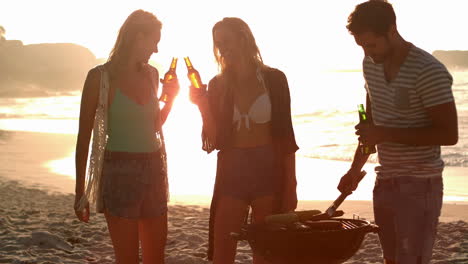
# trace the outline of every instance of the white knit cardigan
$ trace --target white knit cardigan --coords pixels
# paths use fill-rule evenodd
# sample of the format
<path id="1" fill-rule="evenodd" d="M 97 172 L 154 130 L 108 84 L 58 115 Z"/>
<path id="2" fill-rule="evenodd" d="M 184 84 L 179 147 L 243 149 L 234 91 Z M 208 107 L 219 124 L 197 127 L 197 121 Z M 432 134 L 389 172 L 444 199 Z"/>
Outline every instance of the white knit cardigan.
<path id="1" fill-rule="evenodd" d="M 96 67 L 101 71 L 101 77 L 99 93 L 99 98 L 96 110 L 92 135 L 92 144 L 91 153 L 87 170 L 86 179 L 85 195 L 82 196 L 78 205 L 78 209 L 83 210 L 88 203 L 96 204 L 96 209 L 98 212 L 102 211 L 103 207 L 101 191 L 101 179 L 104 156 L 107 138 L 107 128 L 108 106 L 109 82 L 109 76 L 103 64 Z"/>

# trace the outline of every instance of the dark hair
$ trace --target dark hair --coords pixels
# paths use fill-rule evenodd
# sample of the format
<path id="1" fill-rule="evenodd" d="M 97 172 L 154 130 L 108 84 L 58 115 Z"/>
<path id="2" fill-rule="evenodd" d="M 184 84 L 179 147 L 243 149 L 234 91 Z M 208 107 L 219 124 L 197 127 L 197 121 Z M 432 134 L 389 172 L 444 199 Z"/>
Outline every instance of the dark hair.
<path id="1" fill-rule="evenodd" d="M 371 32 L 381 36 L 386 34 L 392 25 L 396 25 L 396 18 L 394 10 L 391 4 L 384 0 L 367 0 L 369 1 L 360 4 L 356 6 L 354 11 L 349 15 L 348 20 L 347 28 L 349 32 L 353 35 L 355 35 L 367 32 Z"/>

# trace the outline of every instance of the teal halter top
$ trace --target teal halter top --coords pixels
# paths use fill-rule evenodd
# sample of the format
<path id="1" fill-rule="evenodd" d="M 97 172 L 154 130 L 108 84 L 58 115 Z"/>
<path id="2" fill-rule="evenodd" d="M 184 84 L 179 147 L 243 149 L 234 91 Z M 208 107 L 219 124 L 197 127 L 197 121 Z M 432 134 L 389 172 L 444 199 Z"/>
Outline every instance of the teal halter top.
<path id="1" fill-rule="evenodd" d="M 124 94 L 117 87 L 113 101 L 109 107 L 108 116 L 108 137 L 106 149 L 110 151 L 129 152 L 153 152 L 159 150 L 159 145 L 157 144 L 155 123 L 156 107 L 159 107 L 153 91 L 152 92 L 152 98 L 148 103 L 141 105 L 135 102 Z"/>

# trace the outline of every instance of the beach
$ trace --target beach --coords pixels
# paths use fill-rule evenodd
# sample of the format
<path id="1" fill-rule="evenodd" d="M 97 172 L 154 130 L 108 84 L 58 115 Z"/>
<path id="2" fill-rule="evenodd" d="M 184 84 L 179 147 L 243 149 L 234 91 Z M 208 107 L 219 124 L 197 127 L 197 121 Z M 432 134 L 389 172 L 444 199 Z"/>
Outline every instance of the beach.
<path id="1" fill-rule="evenodd" d="M 0 153 L 0 242 L 0 263 L 30 264 L 35 263 L 113 263 L 114 259 L 112 247 L 103 215 L 92 213 L 90 222 L 86 224 L 80 222 L 76 219 L 72 208 L 74 199 L 73 194 L 74 178 L 64 176 L 68 167 L 59 165 L 70 160 L 66 158 L 74 149 L 75 135 L 23 132 L 0 131 L 0 145 L 3 149 Z M 166 264 L 208 263 L 206 256 L 210 194 L 204 195 L 197 194 L 185 195 L 174 192 L 169 203 L 168 220 L 168 237 L 166 249 Z M 443 206 L 432 263 L 468 263 L 468 206 L 467 202 L 446 201 Z M 362 193 L 357 192 L 349 197 L 339 209 L 346 211 L 344 217 L 350 218 L 357 217 L 373 222 L 372 202 L 366 199 L 360 200 L 369 183 L 364 182 Z M 364 264 L 382 263 L 380 246 L 376 234 L 367 234 L 359 251 L 345 263 Z M 334 180 L 325 184 L 324 190 L 333 188 L 333 192 L 328 196 L 333 198 L 320 200 L 300 199 L 297 210 L 318 209 L 324 211 L 330 204 L 337 193 Z M 310 166 L 316 169 L 320 167 L 335 167 L 327 169 L 330 175 L 319 174 L 323 177 L 333 177 L 347 164 L 315 160 L 306 162 L 298 157 L 298 170 L 311 170 Z M 251 249 L 247 242 L 239 241 L 236 263 L 251 263 L 252 259 Z M 313 191 L 321 186 L 302 185 L 299 181 L 298 192 L 300 197 L 312 197 L 305 194 Z M 466 175 L 464 169 L 450 168 L 447 173 Z M 175 169 L 169 177 L 180 177 Z M 368 172 L 372 175 L 371 168 L 367 168 Z M 372 182 L 370 177 L 365 181 Z"/>
<path id="2" fill-rule="evenodd" d="M 345 199 L 338 209 L 343 211 L 342 218 L 363 220 L 374 225 L 373 193 L 380 156 L 387 171 L 406 169 L 390 176 L 410 176 L 415 172 L 437 172 L 443 162 L 443 201 L 431 264 L 468 264 L 468 34 L 453 34 L 454 30 L 468 28 L 468 0 L 444 1 L 418 1 L 388 0 L 392 7 L 378 8 L 377 17 L 362 15 L 370 10 L 354 1 L 188 1 L 100 1 L 85 0 L 74 3 L 67 1 L 2 1 L 0 19 L 0 264 L 35 264 L 116 263 L 105 216 L 92 209 L 89 223 L 80 222 L 74 213 L 75 167 L 75 150 L 79 128 L 82 138 L 96 103 L 95 96 L 105 100 L 105 93 L 97 92 L 96 66 L 106 64 L 104 75 L 109 81 L 110 95 L 119 90 L 130 104 L 120 107 L 109 97 L 106 136 L 123 144 L 105 147 L 112 150 L 139 151 L 138 138 L 145 127 L 152 127 L 164 141 L 165 154 L 170 197 L 168 204 L 168 235 L 165 250 L 165 264 L 210 264 L 207 258 L 210 206 L 217 169 L 217 151 L 202 151 L 204 136 L 210 134 L 209 142 L 224 150 L 225 145 L 217 139 L 235 140 L 233 146 L 256 146 L 269 141 L 277 150 L 290 149 L 290 129 L 277 128 L 291 121 L 295 143 L 300 148 L 294 153 L 298 204 L 296 211 L 313 210 L 326 211 L 340 195 L 337 185 L 350 168 L 360 139 L 366 144 L 366 133 L 356 133 L 356 125 L 362 121 L 357 106 L 365 104 L 376 126 L 377 153 L 370 155 L 362 169 L 366 174 L 355 191 Z M 367 233 L 357 252 L 343 264 L 380 264 L 384 261 L 377 233 Z M 241 120 L 220 120 L 233 130 L 217 129 L 220 122 L 214 117 L 215 137 L 205 129 L 214 124 L 204 124 L 199 110 L 210 112 L 215 117 L 232 110 L 231 103 L 239 110 Z M 194 68 L 211 104 L 219 89 L 219 109 L 195 104 L 190 97 Z M 252 251 L 248 242 L 241 240 L 238 244 L 235 264 L 253 263 Z M 173 75 L 180 89 L 168 89 L 165 73 Z M 156 103 L 159 107 L 150 122 L 137 113 L 147 113 Z M 161 102 L 158 97 L 169 90 L 174 90 L 172 102 Z M 291 225 L 298 231 L 307 230 L 304 222 Z M 374 66 L 363 71 L 369 56 Z M 192 67 L 183 64 L 182 57 L 191 59 Z M 294 245 L 286 239 L 280 239 L 281 246 Z M 168 63 L 179 57 L 178 69 Z M 158 72 L 146 71 L 146 64 L 154 66 Z M 353 245 L 339 238 L 340 242 L 350 249 Z M 456 109 L 456 120 L 453 116 L 452 93 Z M 409 247 L 406 239 L 401 242 L 402 249 Z M 457 144 L 453 131 L 457 121 Z M 349 228 L 349 223 L 342 223 L 339 228 Z M 338 229 L 336 221 L 326 222 Z M 274 152 L 274 162 L 282 162 Z M 259 95 L 267 101 L 256 100 Z"/>
<path id="3" fill-rule="evenodd" d="M 81 223 L 75 217 L 72 207 L 74 199 L 72 194 L 49 193 L 43 190 L 26 187 L 17 182 L 0 179 L 0 246 L 0 263 L 30 264 L 39 263 L 113 263 L 114 259 L 112 247 L 103 215 L 93 213 L 89 223 Z M 209 210 L 206 205 L 183 205 L 171 202 L 168 213 L 168 237 L 166 249 L 166 264 L 190 264 L 207 263 L 206 254 Z M 445 204 L 440 223 L 432 263 L 468 263 L 468 225 L 467 220 L 468 205 L 451 205 Z M 370 232 L 366 237 L 359 251 L 349 260 L 345 263 L 350 264 L 367 263 L 381 263 L 381 251 L 377 236 Z M 348 212 L 359 212 L 363 216 L 371 216 L 372 207 L 370 202 L 348 201 L 341 208 Z M 236 263 L 251 263 L 251 251 L 247 242 L 241 241 L 238 246 L 238 252 L 236 258 Z M 306 202 L 300 201 L 299 209 L 325 208 L 329 205 L 329 201 L 314 201 Z"/>

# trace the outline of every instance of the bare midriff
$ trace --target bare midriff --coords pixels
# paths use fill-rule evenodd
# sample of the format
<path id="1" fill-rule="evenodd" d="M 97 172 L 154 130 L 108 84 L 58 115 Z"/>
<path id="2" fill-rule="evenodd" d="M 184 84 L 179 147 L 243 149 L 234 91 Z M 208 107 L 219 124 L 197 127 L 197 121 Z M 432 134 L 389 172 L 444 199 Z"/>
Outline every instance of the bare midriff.
<path id="1" fill-rule="evenodd" d="M 246 148 L 260 146 L 270 144 L 272 143 L 271 126 L 271 122 L 266 123 L 262 124 L 257 124 L 251 121 L 250 125 L 250 129 L 244 128 L 246 127 L 241 127 L 239 131 L 234 127 L 232 141 L 232 146 L 238 148 Z"/>

